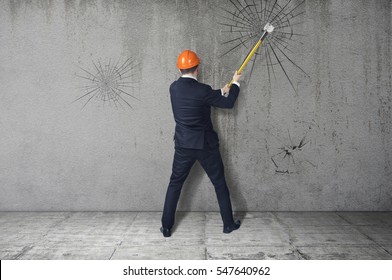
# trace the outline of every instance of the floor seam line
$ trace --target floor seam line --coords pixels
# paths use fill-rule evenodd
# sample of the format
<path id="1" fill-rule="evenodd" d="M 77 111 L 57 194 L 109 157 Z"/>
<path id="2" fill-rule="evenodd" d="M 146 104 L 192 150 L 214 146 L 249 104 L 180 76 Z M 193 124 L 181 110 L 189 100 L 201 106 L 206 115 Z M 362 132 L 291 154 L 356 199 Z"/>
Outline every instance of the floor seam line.
<path id="1" fill-rule="evenodd" d="M 204 255 L 206 261 L 208 259 L 207 252 L 207 246 L 206 242 L 207 232 L 207 213 L 204 213 L 204 233 L 203 237 L 204 249 Z"/>
<path id="2" fill-rule="evenodd" d="M 113 256 L 117 249 L 117 245 L 114 249 L 114 250 L 109 258 L 109 260 L 111 260 Z"/>
<path id="3" fill-rule="evenodd" d="M 305 259 L 306 261 L 310 257 L 300 251 L 293 242 L 296 240 L 295 235 L 290 226 L 283 222 L 276 214 L 276 212 L 272 211 L 271 213 L 278 223 L 282 228 L 287 229 L 287 233 L 289 238 L 289 245 L 291 248 L 295 256 L 298 256 L 299 259 Z"/>
<path id="4" fill-rule="evenodd" d="M 371 241 L 376 245 L 382 250 L 384 251 L 391 256 L 392 256 L 392 254 L 387 250 L 380 244 L 365 233 L 360 229 L 360 226 L 354 224 L 349 221 L 343 217 L 338 213 L 337 214 L 337 215 L 350 224 L 360 233 L 365 236 L 365 237 Z"/>

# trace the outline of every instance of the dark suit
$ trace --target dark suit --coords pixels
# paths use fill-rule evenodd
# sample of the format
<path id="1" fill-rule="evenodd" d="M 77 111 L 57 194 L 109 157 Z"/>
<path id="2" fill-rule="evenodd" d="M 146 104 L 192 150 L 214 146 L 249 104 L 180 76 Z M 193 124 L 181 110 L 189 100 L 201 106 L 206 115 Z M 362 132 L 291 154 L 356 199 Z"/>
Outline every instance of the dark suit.
<path id="1" fill-rule="evenodd" d="M 224 226 L 229 226 L 234 223 L 230 198 L 229 191 L 226 184 L 224 173 L 224 167 L 219 150 L 219 140 L 217 135 L 213 128 L 211 117 L 211 106 L 222 108 L 232 108 L 234 105 L 239 93 L 239 86 L 232 84 L 228 97 L 221 96 L 221 90 L 213 90 L 210 86 L 200 83 L 194 79 L 181 77 L 170 86 L 170 94 L 173 113 L 176 124 L 174 140 L 175 140 L 175 151 L 172 170 L 172 173 L 167 191 L 162 219 L 162 227 L 171 229 L 174 223 L 177 205 L 183 184 L 196 160 L 198 160 L 214 185 Z"/>

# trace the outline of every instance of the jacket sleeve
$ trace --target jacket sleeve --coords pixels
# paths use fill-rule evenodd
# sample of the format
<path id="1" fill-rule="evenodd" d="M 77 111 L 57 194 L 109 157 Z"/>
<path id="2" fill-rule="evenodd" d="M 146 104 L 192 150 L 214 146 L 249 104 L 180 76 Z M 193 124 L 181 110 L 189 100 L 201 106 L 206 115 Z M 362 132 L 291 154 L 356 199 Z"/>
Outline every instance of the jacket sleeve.
<path id="1" fill-rule="evenodd" d="M 209 86 L 208 85 L 209 88 L 208 93 L 205 98 L 205 101 L 208 105 L 221 108 L 233 108 L 239 94 L 240 89 L 237 85 L 233 84 L 231 85 L 228 96 L 226 97 L 221 95 L 221 90 L 214 90 Z"/>

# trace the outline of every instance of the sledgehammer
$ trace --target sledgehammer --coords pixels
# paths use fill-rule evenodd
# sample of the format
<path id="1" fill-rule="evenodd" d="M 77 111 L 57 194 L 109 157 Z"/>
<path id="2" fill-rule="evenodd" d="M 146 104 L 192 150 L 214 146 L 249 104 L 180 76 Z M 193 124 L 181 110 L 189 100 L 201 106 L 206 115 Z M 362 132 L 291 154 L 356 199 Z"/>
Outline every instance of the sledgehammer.
<path id="1" fill-rule="evenodd" d="M 254 46 L 250 51 L 242 63 L 240 67 L 237 71 L 238 74 L 241 74 L 242 70 L 243 71 L 247 64 L 256 52 L 259 47 L 262 43 L 263 41 L 269 33 L 273 32 L 274 28 L 270 23 L 268 23 L 264 26 L 263 31 L 263 33 L 260 38 Z M 233 80 L 228 84 L 228 87 L 231 87 Z"/>

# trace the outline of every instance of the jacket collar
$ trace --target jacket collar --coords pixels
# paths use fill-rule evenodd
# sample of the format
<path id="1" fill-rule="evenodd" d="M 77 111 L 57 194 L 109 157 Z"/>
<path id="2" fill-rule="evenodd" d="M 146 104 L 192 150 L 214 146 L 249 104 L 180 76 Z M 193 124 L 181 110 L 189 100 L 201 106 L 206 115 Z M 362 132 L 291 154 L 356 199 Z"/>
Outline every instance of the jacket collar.
<path id="1" fill-rule="evenodd" d="M 180 77 L 182 78 L 193 79 L 197 81 L 197 78 L 193 76 L 188 74 L 185 74 Z"/>

